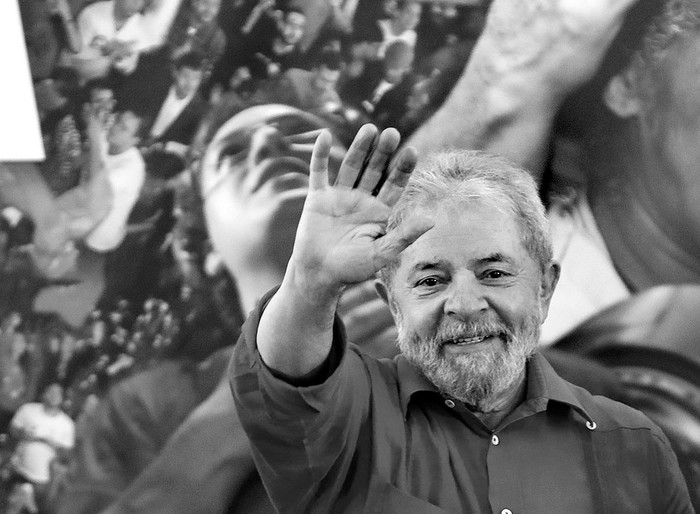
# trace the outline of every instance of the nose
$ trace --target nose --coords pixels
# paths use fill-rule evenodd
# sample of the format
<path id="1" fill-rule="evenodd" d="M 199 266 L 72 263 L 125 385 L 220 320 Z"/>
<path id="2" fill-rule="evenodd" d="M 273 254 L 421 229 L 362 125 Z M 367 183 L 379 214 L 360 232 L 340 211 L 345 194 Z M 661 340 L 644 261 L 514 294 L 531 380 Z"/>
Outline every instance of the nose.
<path id="1" fill-rule="evenodd" d="M 266 159 L 281 156 L 289 152 L 288 147 L 282 138 L 282 136 L 278 129 L 267 124 L 256 129 L 251 138 L 248 158 L 248 167 L 253 168 Z"/>
<path id="2" fill-rule="evenodd" d="M 448 290 L 448 295 L 444 305 L 444 312 L 447 316 L 451 316 L 463 321 L 467 321 L 484 313 L 489 307 L 484 288 L 479 282 L 473 274 L 469 274 L 452 281 Z"/>

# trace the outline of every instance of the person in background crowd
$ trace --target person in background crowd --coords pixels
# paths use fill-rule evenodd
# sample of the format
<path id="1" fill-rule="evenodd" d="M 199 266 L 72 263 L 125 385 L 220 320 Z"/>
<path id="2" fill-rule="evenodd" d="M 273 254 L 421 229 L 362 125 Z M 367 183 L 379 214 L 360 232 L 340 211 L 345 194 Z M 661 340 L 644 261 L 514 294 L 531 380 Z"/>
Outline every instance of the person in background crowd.
<path id="1" fill-rule="evenodd" d="M 61 61 L 63 65 L 76 69 L 84 80 L 105 76 L 112 70 L 129 75 L 136 67 L 140 53 L 159 48 L 164 44 L 165 36 L 171 25 L 181 1 L 160 2 L 151 10 L 145 10 L 146 4 L 145 0 L 102 0 L 97 2 L 90 3 L 83 7 L 77 17 L 78 29 L 81 39 L 81 47 L 78 53 L 63 52 Z"/>
<path id="2" fill-rule="evenodd" d="M 379 61 L 373 62 L 366 65 L 362 74 L 345 82 L 342 87 L 341 94 L 346 101 L 361 108 L 374 122 L 383 127 L 394 125 L 401 115 L 405 113 L 407 100 L 413 86 L 419 79 L 412 71 L 414 56 L 412 48 L 402 40 L 396 40 L 388 45 L 383 58 Z"/>
<path id="3" fill-rule="evenodd" d="M 415 49 L 417 38 L 416 28 L 420 20 L 422 11 L 422 4 L 414 0 L 383 0 L 384 11 L 389 17 L 382 19 L 366 19 L 364 30 L 358 30 L 353 34 L 354 46 L 361 46 L 366 48 L 364 55 L 369 60 L 382 58 L 388 45 L 397 40 L 401 40 L 408 44 L 411 49 Z"/>
<path id="4" fill-rule="evenodd" d="M 221 6 L 221 0 L 185 0 L 182 5 L 169 31 L 166 42 L 166 46 L 170 52 L 172 58 L 178 58 L 187 53 L 196 52 L 206 57 L 205 70 L 208 74 L 224 52 L 226 44 L 226 37 L 217 20 Z"/>
<path id="5" fill-rule="evenodd" d="M 43 288 L 35 299 L 34 307 L 37 312 L 59 312 L 71 325 L 79 326 L 98 300 L 111 285 L 105 281 L 105 260 L 122 242 L 126 235 L 129 216 L 138 199 L 145 180 L 145 164 L 137 146 L 143 138 L 144 120 L 129 110 L 118 112 L 103 141 L 105 130 L 94 111 L 89 114 L 89 175 L 84 183 L 56 199 L 49 207 L 54 209 L 53 216 L 62 216 L 56 225 L 62 246 L 45 247 L 36 245 L 34 249 L 35 259 L 54 277 L 72 277 L 75 281 L 69 290 L 60 286 Z"/>
<path id="6" fill-rule="evenodd" d="M 432 511 L 475 512 L 693 512 L 686 485 L 667 437 L 642 412 L 593 394 L 560 378 L 537 349 L 539 334 L 560 270 L 554 261 L 545 212 L 532 176 L 502 159 L 474 152 L 452 152 L 426 158 L 409 181 L 417 156 L 410 147 L 395 155 L 400 138 L 393 128 L 380 133 L 369 124 L 360 129 L 337 174 L 329 174 L 330 133 L 320 134 L 311 159 L 308 197 L 302 213 L 291 259 L 281 285 L 262 298 L 247 320 L 233 356 L 228 375 L 238 414 L 250 440 L 258 470 L 276 510 L 288 512 Z M 348 342 L 336 309 L 344 288 L 376 276 L 378 288 L 398 325 L 400 356 L 393 360 L 376 360 Z"/>
<path id="7" fill-rule="evenodd" d="M 22 320 L 20 314 L 12 311 L 3 321 L 0 333 L 0 432 L 6 430 L 12 417 L 18 408 L 30 398 L 28 370 L 25 365 L 26 355 L 28 351 L 26 338 L 19 329 Z"/>
<path id="8" fill-rule="evenodd" d="M 303 11 L 290 4 L 275 9 L 265 8 L 249 27 L 242 27 L 239 34 L 228 42 L 227 50 L 214 70 L 212 80 L 216 83 L 227 85 L 230 78 L 234 76 L 239 68 L 244 68 L 253 80 L 267 79 L 293 67 L 304 67 L 303 53 L 299 45 L 304 32 L 306 18 Z"/>
<path id="9" fill-rule="evenodd" d="M 42 81 L 50 79 L 59 62 L 62 51 L 71 54 L 81 51 L 80 36 L 71 10 L 67 0 L 34 0 L 19 2 L 20 12 L 25 39 L 25 43 L 30 70 L 35 86 L 41 86 Z"/>
<path id="10" fill-rule="evenodd" d="M 47 496 L 48 488 L 52 479 L 52 472 L 57 463 L 65 460 L 67 452 L 72 449 L 75 440 L 74 421 L 62 411 L 63 389 L 58 383 L 48 385 L 43 393 L 41 403 L 26 403 L 18 409 L 10 424 L 10 434 L 17 442 L 11 461 L 14 474 L 15 486 L 10 494 L 22 496 L 27 484 L 31 484 L 36 505 L 36 512 L 45 512 L 49 504 Z"/>
<path id="11" fill-rule="evenodd" d="M 289 69 L 277 76 L 261 83 L 251 99 L 252 103 L 262 103 L 277 102 L 293 106 L 305 111 L 321 114 L 337 112 L 342 108 L 343 103 L 337 91 L 337 87 L 341 74 L 343 62 L 340 53 L 333 51 L 322 52 L 312 70 L 293 68 Z"/>
<path id="12" fill-rule="evenodd" d="M 206 58 L 201 54 L 194 52 L 187 52 L 172 60 L 172 77 L 168 88 L 159 87 L 157 82 L 144 94 L 139 97 L 138 102 L 141 106 L 139 112 L 153 122 L 143 129 L 148 135 L 140 144 L 150 176 L 162 178 L 171 178 L 183 170 L 185 158 L 191 141 L 208 107 L 200 92 L 200 86 L 204 78 L 206 66 Z M 129 101 L 125 98 L 124 103 Z"/>

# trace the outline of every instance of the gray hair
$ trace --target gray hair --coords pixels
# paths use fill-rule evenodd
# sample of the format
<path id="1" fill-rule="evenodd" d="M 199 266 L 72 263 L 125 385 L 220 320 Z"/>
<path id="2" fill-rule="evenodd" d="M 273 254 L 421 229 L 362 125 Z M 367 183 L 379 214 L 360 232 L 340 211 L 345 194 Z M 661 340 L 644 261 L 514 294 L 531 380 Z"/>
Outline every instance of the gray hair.
<path id="1" fill-rule="evenodd" d="M 511 215 L 519 226 L 522 244 L 544 272 L 552 263 L 553 253 L 549 225 L 536 183 L 528 172 L 505 159 L 479 151 L 461 150 L 435 154 L 420 162 L 404 190 L 401 197 L 393 209 L 388 221 L 387 230 L 397 228 L 407 216 L 418 208 L 432 206 L 449 201 L 461 201 L 478 200 Z M 391 279 L 399 263 L 400 257 L 377 273 L 379 278 L 389 288 Z"/>

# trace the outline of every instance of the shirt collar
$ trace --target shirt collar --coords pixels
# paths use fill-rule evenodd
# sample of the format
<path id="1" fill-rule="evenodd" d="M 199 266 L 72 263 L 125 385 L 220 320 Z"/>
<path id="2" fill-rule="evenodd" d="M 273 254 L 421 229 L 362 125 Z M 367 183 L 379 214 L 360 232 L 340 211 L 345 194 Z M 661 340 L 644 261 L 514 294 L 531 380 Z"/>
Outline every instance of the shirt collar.
<path id="1" fill-rule="evenodd" d="M 528 379 L 526 401 L 541 402 L 545 405 L 550 401 L 566 404 L 575 410 L 588 421 L 593 421 L 575 394 L 571 385 L 557 374 L 547 360 L 537 352 L 528 362 Z M 423 374 L 402 355 L 398 355 L 396 361 L 401 407 L 405 419 L 408 413 L 408 406 L 414 394 L 424 392 L 440 394 L 436 386 L 429 381 Z"/>

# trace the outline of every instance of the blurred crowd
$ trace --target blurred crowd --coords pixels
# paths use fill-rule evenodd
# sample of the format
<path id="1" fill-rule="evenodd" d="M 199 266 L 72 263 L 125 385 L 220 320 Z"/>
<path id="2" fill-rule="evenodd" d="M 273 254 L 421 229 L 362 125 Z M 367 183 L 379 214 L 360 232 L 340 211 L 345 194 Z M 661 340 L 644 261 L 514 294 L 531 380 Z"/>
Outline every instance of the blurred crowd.
<path id="1" fill-rule="evenodd" d="M 230 169 L 246 168 L 261 184 L 272 175 L 271 155 L 293 169 L 292 157 L 306 156 L 321 126 L 330 126 L 340 147 L 366 122 L 396 129 L 422 151 L 450 145 L 468 145 L 508 156 L 536 174 L 553 221 L 556 257 L 565 270 L 549 316 L 556 324 L 543 329 L 548 344 L 590 316 L 634 294 L 661 284 L 698 283 L 697 254 L 672 246 L 673 259 L 644 245 L 652 238 L 627 237 L 651 226 L 688 235 L 693 222 L 635 225 L 629 220 L 648 219 L 636 210 L 628 217 L 620 184 L 638 184 L 608 170 L 628 152 L 613 144 L 621 127 L 589 106 L 592 88 L 565 92 L 566 80 L 536 81 L 541 75 L 527 74 L 539 57 L 492 68 L 482 56 L 501 49 L 493 39 L 481 46 L 471 74 L 464 71 L 483 31 L 492 1 L 342 0 L 18 0 L 47 159 L 36 163 L 0 163 L 0 458 L 0 512 L 54 512 L 70 485 L 69 469 L 79 461 L 83 473 L 104 481 L 87 492 L 114 485 L 92 505 L 60 512 L 92 512 L 107 505 L 154 461 L 153 474 L 142 474 L 145 491 L 150 476 L 168 477 L 156 456 L 198 469 L 190 457 L 207 447 L 216 465 L 216 426 L 229 430 L 228 419 L 210 417 L 229 410 L 228 385 L 218 383 L 246 313 L 283 272 L 299 212 L 276 215 L 264 211 L 265 188 L 231 179 Z M 341 305 L 351 340 L 369 340 L 364 349 L 378 356 L 393 356 L 386 343 L 394 332 L 388 311 L 374 309 L 374 291 L 362 286 L 348 293 Z M 220 229 L 218 246 L 212 242 L 219 198 L 243 190 Z M 639 114 L 615 99 L 614 91 L 605 95 L 615 116 L 628 121 Z M 43 472 L 32 476 L 18 462 L 38 453 Z M 264 232 L 272 256 L 256 254 L 255 231 Z M 452 109 L 439 111 L 455 89 L 485 93 L 452 97 Z M 499 71 L 524 79 L 524 84 L 499 83 Z M 232 262 L 216 251 L 228 244 L 230 253 L 246 255 Z M 494 98 L 502 102 L 491 119 L 482 119 Z M 208 431 L 212 434 L 206 444 L 186 435 Z M 596 159 L 580 158 L 591 140 Z M 467 110 L 477 129 L 462 129 Z M 252 113 L 234 126 L 226 124 L 239 113 Z M 550 74 L 574 70 L 543 66 Z M 511 98 L 512 92 L 523 93 L 523 105 Z M 276 132 L 260 134 L 263 125 L 271 125 Z M 293 115 L 273 103 L 297 108 Z M 267 215 L 279 228 L 263 226 Z M 121 450 L 132 443 L 136 457 Z M 554 98 L 538 103 L 550 88 Z M 62 433 L 54 439 L 36 433 Z M 222 124 L 229 132 L 216 139 Z M 671 204 L 653 197 L 652 205 Z M 90 495 L 74 488 L 75 497 Z M 261 273 L 268 264 L 276 273 Z M 612 128 L 598 131 L 598 122 Z"/>
<path id="2" fill-rule="evenodd" d="M 488 2 L 422 4 L 416 1 L 156 0 L 20 0 L 20 8 L 47 160 L 39 163 L 7 164 L 1 171 L 0 249 L 2 346 L 0 397 L 3 485 L 9 511 L 50 512 L 51 498 L 59 493 L 62 474 L 56 465 L 52 477 L 44 473 L 34 482 L 34 497 L 28 493 L 12 462 L 24 444 L 19 413 L 24 405 L 48 406 L 60 388 L 58 407 L 76 426 L 75 438 L 81 438 L 80 428 L 115 382 L 171 360 L 198 362 L 235 340 L 243 317 L 232 280 L 212 250 L 202 217 L 197 165 L 213 126 L 252 105 L 286 104 L 323 117 L 348 137 L 365 122 L 396 127 L 407 136 L 440 105 L 461 72 L 482 26 Z M 56 461 L 68 466 L 71 451 L 56 453 Z"/>

